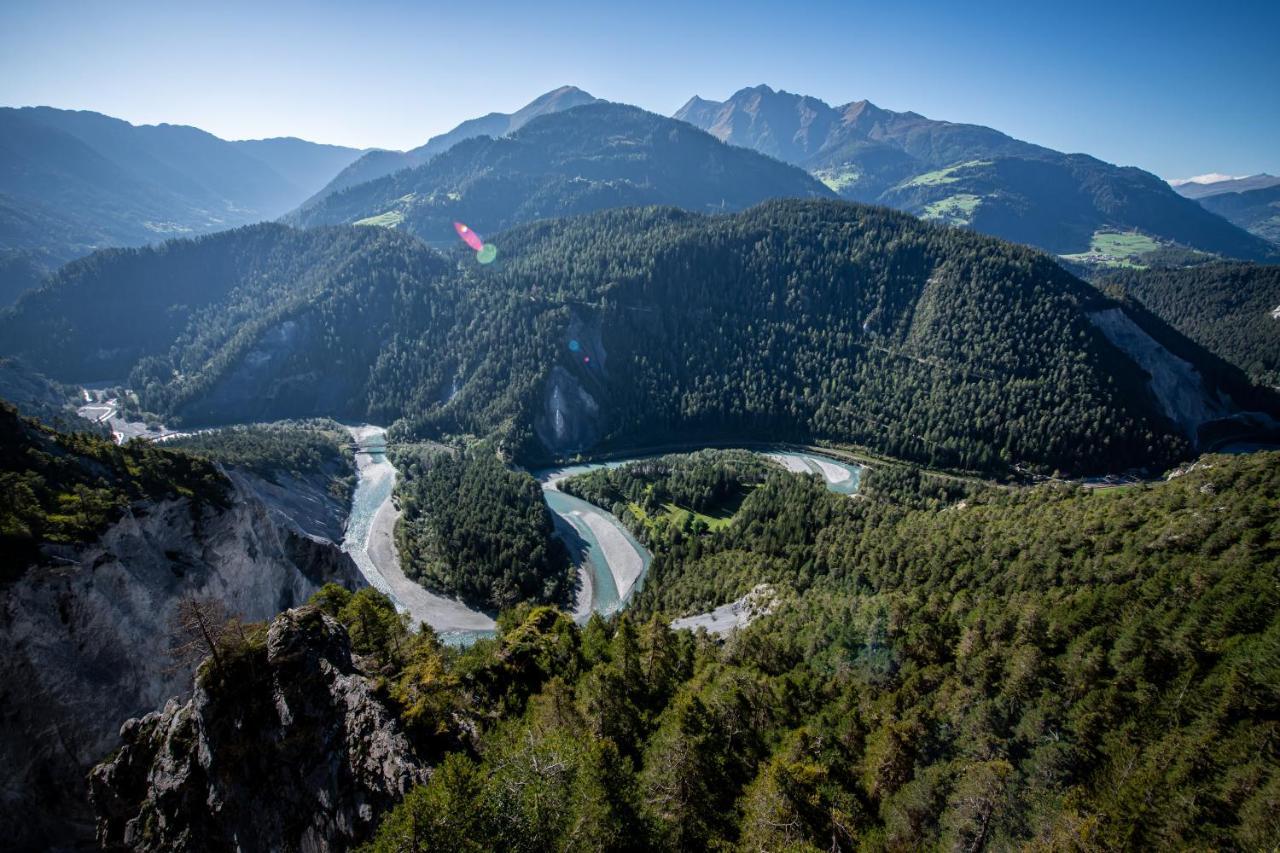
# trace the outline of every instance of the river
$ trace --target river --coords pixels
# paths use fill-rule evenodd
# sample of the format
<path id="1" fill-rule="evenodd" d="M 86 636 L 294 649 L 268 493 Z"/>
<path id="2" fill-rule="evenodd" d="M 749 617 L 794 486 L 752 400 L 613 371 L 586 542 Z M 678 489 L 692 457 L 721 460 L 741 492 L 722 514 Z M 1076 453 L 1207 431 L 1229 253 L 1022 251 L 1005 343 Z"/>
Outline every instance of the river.
<path id="1" fill-rule="evenodd" d="M 370 585 L 388 595 L 400 610 L 409 614 L 412 623 L 426 622 L 449 644 L 467 644 L 496 633 L 493 618 L 457 600 L 431 593 L 404 575 L 394 543 L 394 527 L 399 515 L 392 498 L 397 472 L 386 456 L 385 428 L 366 425 L 348 428 L 357 444 L 358 481 L 342 547 L 349 553 Z M 560 480 L 603 467 L 618 467 L 636 459 L 623 459 L 609 462 L 569 466 L 535 473 L 548 505 L 554 515 L 558 533 L 569 546 L 579 571 L 580 587 L 574 609 L 575 620 L 583 624 L 594 611 L 608 616 L 623 608 L 642 585 L 653 556 L 613 514 L 558 489 Z M 853 495 L 859 486 L 861 467 L 819 454 L 778 449 L 765 454 L 793 472 L 822 475 L 830 491 Z"/>
<path id="2" fill-rule="evenodd" d="M 560 481 L 591 470 L 618 467 L 644 457 L 635 457 L 601 463 L 576 465 L 536 473 L 549 507 L 557 517 L 557 526 L 575 554 L 580 580 L 580 592 L 575 609 L 575 618 L 582 623 L 594 612 L 610 615 L 625 606 L 634 592 L 641 587 L 653 556 L 614 515 L 588 502 L 558 490 Z M 818 454 L 779 449 L 764 454 L 794 473 L 816 474 L 822 476 L 830 491 L 851 496 L 858 490 L 862 468 L 856 465 Z"/>
<path id="3" fill-rule="evenodd" d="M 398 609 L 409 614 L 412 626 L 426 621 L 448 644 L 469 644 L 479 637 L 494 636 L 495 621 L 485 613 L 473 609 L 460 601 L 430 592 L 404 574 L 394 542 L 394 528 L 400 514 L 392 498 L 397 471 L 387 458 L 385 428 L 365 425 L 348 428 L 358 447 L 356 457 L 358 481 L 342 546 L 351 556 L 369 584 L 390 597 Z"/>

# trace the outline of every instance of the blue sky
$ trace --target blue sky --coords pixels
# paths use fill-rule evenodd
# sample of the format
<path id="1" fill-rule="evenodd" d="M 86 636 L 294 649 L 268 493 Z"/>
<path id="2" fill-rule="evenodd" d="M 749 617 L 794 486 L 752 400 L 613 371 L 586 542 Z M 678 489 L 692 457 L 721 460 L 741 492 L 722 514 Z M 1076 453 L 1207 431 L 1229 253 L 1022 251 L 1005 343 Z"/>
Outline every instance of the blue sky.
<path id="1" fill-rule="evenodd" d="M 493 110 L 510 111 L 557 85 L 574 84 L 602 97 L 670 114 L 694 93 L 715 100 L 758 82 L 838 103 L 865 98 L 889 109 L 914 110 L 930 117 L 987 124 L 1033 142 L 1145 168 L 1170 179 L 1213 171 L 1234 174 L 1280 171 L 1280 3 L 1156 3 L 863 3 L 647 2 L 631 4 L 518 3 L 296 2 L 81 2 L 0 0 L 0 104 L 92 109 L 139 123 L 171 122 L 196 125 L 229 139 L 284 135 L 358 146 L 413 147 L 464 119 Z"/>

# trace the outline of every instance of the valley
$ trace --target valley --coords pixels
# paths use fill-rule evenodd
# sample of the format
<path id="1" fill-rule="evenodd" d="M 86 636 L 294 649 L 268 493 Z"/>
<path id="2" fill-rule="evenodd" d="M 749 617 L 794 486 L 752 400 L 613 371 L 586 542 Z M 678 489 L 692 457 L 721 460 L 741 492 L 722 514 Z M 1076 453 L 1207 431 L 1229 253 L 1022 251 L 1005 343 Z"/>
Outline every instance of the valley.
<path id="1" fill-rule="evenodd" d="M 495 624 L 491 617 L 469 608 L 462 602 L 432 593 L 405 576 L 396 549 L 394 531 L 399 514 L 392 499 L 397 473 L 386 457 L 385 429 L 368 425 L 350 428 L 352 436 L 357 445 L 356 456 L 358 479 L 342 543 L 343 550 L 350 554 L 368 583 L 389 597 L 396 607 L 409 615 L 411 625 L 428 624 L 447 642 L 465 643 L 482 636 L 492 636 Z"/>
<path id="2" fill-rule="evenodd" d="M 431 592 L 404 575 L 396 549 L 394 529 L 399 516 L 393 497 L 396 472 L 386 456 L 386 429 L 366 425 L 349 428 L 356 447 L 358 479 L 342 543 L 343 550 L 350 554 L 369 585 L 388 596 L 398 609 L 408 614 L 411 626 L 428 623 L 445 643 L 467 645 L 480 638 L 495 636 L 494 619 L 457 600 Z M 576 464 L 535 473 L 548 506 L 557 517 L 557 534 L 569 544 L 577 570 L 579 585 L 572 614 L 581 625 L 595 612 L 609 617 L 622 609 L 642 582 L 653 555 L 613 514 L 559 489 L 559 482 L 593 470 L 621 467 L 644 457 L 623 457 L 604 463 Z M 790 472 L 822 476 L 831 492 L 849 495 L 856 493 L 861 468 L 831 457 L 780 451 L 758 451 Z"/>
<path id="3" fill-rule="evenodd" d="M 1280 825 L 1280 183 L 1276 149 L 1279 10 L 988 9 L 930 4 L 687 4 L 677 9 L 549 4 L 180 4 L 124 3 L 0 7 L 0 685 L 0 847 L 18 853 L 489 853 L 825 853 L 1274 850 Z"/>

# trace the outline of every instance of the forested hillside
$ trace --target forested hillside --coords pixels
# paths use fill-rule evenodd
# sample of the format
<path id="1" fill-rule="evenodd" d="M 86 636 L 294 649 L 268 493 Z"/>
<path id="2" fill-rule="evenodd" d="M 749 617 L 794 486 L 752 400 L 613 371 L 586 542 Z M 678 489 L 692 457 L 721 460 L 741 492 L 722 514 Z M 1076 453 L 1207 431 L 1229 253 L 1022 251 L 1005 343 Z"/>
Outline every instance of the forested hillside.
<path id="1" fill-rule="evenodd" d="M 594 503 L 617 517 L 642 541 L 651 547 L 688 534 L 697 535 L 727 524 L 749 492 L 763 482 L 769 474 L 781 470 L 777 464 L 751 451 L 710 449 L 690 454 L 674 454 L 640 460 L 617 467 L 603 467 L 561 481 L 557 487 L 562 491 Z"/>
<path id="2" fill-rule="evenodd" d="M 730 527 L 663 546 L 636 610 L 579 628 L 553 609 L 522 606 L 500 618 L 500 636 L 462 651 L 443 648 L 429 632 L 414 637 L 378 593 L 324 589 L 315 605 L 347 626 L 358 669 L 383 682 L 386 707 L 397 719 L 377 735 L 409 739 L 399 762 L 431 764 L 431 777 L 381 820 L 369 850 L 728 849 L 1262 849 L 1280 833 L 1276 704 L 1279 654 L 1280 456 L 1206 457 L 1169 482 L 1101 493 L 1053 485 L 1016 492 L 986 490 L 940 511 L 830 494 L 814 479 L 779 473 L 750 494 Z M 233 728 L 208 715 L 204 723 L 226 733 L 212 757 L 233 781 L 253 766 L 278 767 L 290 747 L 259 737 L 273 723 L 262 630 L 230 638 L 223 654 L 243 677 L 245 701 L 205 710 L 245 722 Z M 667 617 L 698 603 L 728 599 L 747 577 L 720 579 L 730 564 L 776 584 L 779 606 L 723 643 L 667 628 Z M 199 800 L 154 795 L 147 802 L 157 828 L 199 821 Z M 320 625 L 315 609 L 285 617 Z M 216 683 L 218 668 L 206 664 L 201 679 Z"/>
<path id="3" fill-rule="evenodd" d="M 27 293 L 10 314 L 0 314 L 0 344 L 7 352 L 24 354 L 45 373 L 64 381 L 122 380 L 149 357 L 168 359 L 175 344 L 183 354 L 174 368 L 186 373 L 197 370 L 214 349 L 238 341 L 252 344 L 274 312 L 296 308 L 321 291 L 332 287 L 335 276 L 350 275 L 349 265 L 359 260 L 361 275 L 382 274 L 373 267 L 385 245 L 414 253 L 417 244 L 374 229 L 301 230 L 265 223 L 192 240 L 173 241 L 155 247 L 104 250 L 62 268 L 43 289 Z M 414 264 L 429 270 L 434 257 L 423 248 L 416 252 Z"/>
<path id="4" fill-rule="evenodd" d="M 462 221 L 486 237 L 522 222 L 624 206 L 666 204 L 700 212 L 741 209 L 771 198 L 833 196 L 827 188 L 800 170 L 755 153 L 726 145 L 683 123 L 628 106 L 601 102 L 541 116 L 506 138 L 467 138 L 422 165 L 335 193 L 289 217 L 289 221 L 305 225 L 351 223 L 387 226 L 405 230 L 430 242 L 457 242 L 452 222 Z"/>
<path id="5" fill-rule="evenodd" d="M 1133 298 L 1189 338 L 1242 370 L 1256 383 L 1280 387 L 1280 274 L 1280 265 L 1217 263 L 1184 268 L 1156 268 L 1148 270 L 1113 270 L 1099 277 L 1095 282 L 1104 289 Z"/>
<path id="6" fill-rule="evenodd" d="M 1263 188 L 1212 195 L 1199 201 L 1202 206 L 1260 237 L 1280 245 L 1280 184 Z"/>
<path id="7" fill-rule="evenodd" d="M 0 319 L 0 343 L 58 379 L 129 374 L 146 410 L 195 424 L 325 415 L 394 422 L 402 435 L 470 434 L 497 437 L 501 448 L 527 461 L 584 449 L 707 439 L 832 440 L 946 467 L 999 472 L 1016 465 L 1076 471 L 1160 467 L 1185 454 L 1188 446 L 1147 387 L 1147 376 L 1097 330 L 1092 317 L 1116 305 L 1038 253 L 888 211 L 835 202 L 773 202 L 736 216 L 705 217 L 666 209 L 623 210 L 526 226 L 503 234 L 500 262 L 484 267 L 463 251 L 440 257 L 404 234 L 360 228 L 300 232 L 268 225 L 154 249 L 103 253 L 71 266 Z M 1189 394 L 1229 392 L 1240 407 L 1272 410 L 1275 402 L 1230 372 L 1199 364 L 1207 388 Z"/>
<path id="8" fill-rule="evenodd" d="M 554 537 L 552 516 L 535 481 L 526 473 L 508 469 L 490 447 L 483 444 L 460 452 L 404 450 L 396 451 L 396 464 L 403 480 L 396 493 L 403 513 L 395 534 L 405 573 L 428 588 L 494 611 L 528 601 L 568 605 L 573 584 L 569 554 L 561 540 Z"/>
<path id="9" fill-rule="evenodd" d="M 253 473 L 277 485 L 288 486 L 294 480 L 316 475 L 327 479 L 327 491 L 345 506 L 349 506 L 356 479 L 350 435 L 339 423 L 325 419 L 230 427 L 165 440 L 164 446 Z"/>

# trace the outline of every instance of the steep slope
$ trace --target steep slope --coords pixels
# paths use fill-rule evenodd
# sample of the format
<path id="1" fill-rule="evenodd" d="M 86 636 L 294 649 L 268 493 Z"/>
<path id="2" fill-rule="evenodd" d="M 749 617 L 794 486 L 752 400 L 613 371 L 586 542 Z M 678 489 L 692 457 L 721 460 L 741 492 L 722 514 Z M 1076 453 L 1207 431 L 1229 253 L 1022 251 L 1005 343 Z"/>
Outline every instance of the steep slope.
<path id="1" fill-rule="evenodd" d="M 38 286 L 47 274 L 44 266 L 30 253 L 17 250 L 0 251 L 0 310 L 13 304 L 21 294 Z M 0 212 L 3 208 L 4 200 L 0 198 Z"/>
<path id="2" fill-rule="evenodd" d="M 1280 245 L 1280 181 L 1271 186 L 1243 191 L 1222 193 L 1202 198 L 1199 202 L 1203 207 L 1260 237 Z"/>
<path id="3" fill-rule="evenodd" d="M 0 357 L 0 399 L 14 406 L 22 416 L 39 420 L 46 425 L 65 432 L 70 431 L 90 432 L 110 438 L 110 428 L 78 416 L 77 409 L 85 402 L 78 389 L 52 381 L 15 359 Z"/>
<path id="4" fill-rule="evenodd" d="M 1198 200 L 1225 193 L 1238 193 L 1280 185 L 1280 177 L 1264 173 L 1243 177 L 1233 177 L 1219 174 L 1207 175 L 1191 179 L 1170 181 L 1176 192 L 1185 197 Z"/>
<path id="5" fill-rule="evenodd" d="M 255 327 L 266 319 L 263 312 L 302 300 L 353 257 L 373 264 L 381 245 L 414 243 L 410 239 L 378 229 L 355 229 L 298 231 L 278 224 L 261 224 L 188 241 L 176 241 L 152 248 L 105 250 L 62 268 L 43 288 L 26 293 L 8 314 L 0 313 L 0 345 L 9 353 L 23 353 L 46 374 L 63 381 L 124 380 L 142 358 L 165 355 L 181 337 L 215 338 L 218 343 L 255 334 Z M 226 313 L 233 295 L 235 312 Z"/>
<path id="6" fill-rule="evenodd" d="M 1260 261 L 1275 256 L 1274 248 L 1182 198 L 1163 181 L 1141 170 L 1114 166 L 1084 155 L 1068 155 L 1015 139 L 991 128 L 928 119 L 915 113 L 893 113 L 862 100 L 834 108 L 817 99 L 759 86 L 739 91 L 722 103 L 694 98 L 674 115 L 730 143 L 756 149 L 807 169 L 846 198 L 883 204 L 922 216 L 1065 254 L 1087 251 L 1093 234 L 1107 228 L 1138 229 L 1157 239 L 1227 256 Z"/>
<path id="7" fill-rule="evenodd" d="M 0 249 L 26 249 L 62 262 L 104 245 L 139 245 L 172 236 L 205 232 L 275 217 L 291 209 L 315 190 L 320 161 L 334 152 L 299 140 L 230 143 L 196 128 L 172 125 L 138 126 L 100 114 L 36 107 L 0 109 Z M 288 178 L 276 169 L 282 156 L 290 162 Z M 302 175 L 313 175 L 304 183 L 294 183 Z"/>
<path id="8" fill-rule="evenodd" d="M 10 408 L 0 406 L 0 478 L 7 484 L 0 494 L 4 576 L 0 581 L 0 640 L 8 650 L 0 667 L 0 704 L 6 711 L 0 744 L 0 831 L 13 849 L 42 849 L 92 838 L 84 778 L 89 767 L 118 744 L 119 721 L 155 707 L 188 688 L 190 675 L 172 657 L 175 615 L 182 599 L 196 599 L 245 620 L 263 619 L 304 600 L 327 581 L 355 586 L 362 582 L 351 560 L 330 542 L 304 535 L 275 517 L 255 495 L 223 477 L 208 463 L 144 445 L 122 448 L 90 436 L 57 434 L 17 418 Z"/>
<path id="9" fill-rule="evenodd" d="M 740 209 L 771 197 L 822 197 L 832 193 L 803 172 L 752 152 L 727 146 L 687 125 L 631 107 L 601 102 L 537 118 L 515 133 L 502 139 L 479 138 L 462 142 L 424 165 L 346 190 L 294 215 L 292 221 L 306 225 L 348 223 L 393 225 L 434 243 L 457 240 L 451 222 L 462 221 L 483 234 L 490 234 L 522 222 L 628 205 L 671 204 L 697 211 Z"/>
<path id="10" fill-rule="evenodd" d="M 1259 384 L 1280 387 L 1280 266 L 1227 263 L 1219 263 L 1186 268 L 1111 271 L 1095 280 L 1099 287 L 1136 300 L 1177 330 L 1219 357 L 1237 366 Z"/>
<path id="11" fill-rule="evenodd" d="M 901 163 L 919 167 L 944 165 L 987 157 L 1012 156 L 1043 156 L 1055 152 L 1011 138 L 991 128 L 931 120 L 912 112 L 898 113 L 877 107 L 864 99 L 834 108 L 815 98 L 778 91 L 762 85 L 739 91 L 724 102 L 707 101 L 696 97 L 675 113 L 676 118 L 702 127 L 728 143 L 748 147 L 814 171 L 839 170 L 859 161 L 865 148 L 872 151 L 881 146 L 895 149 L 907 157 Z M 842 191 L 850 197 L 868 200 L 885 187 L 860 169 L 859 176 L 850 175 Z"/>
<path id="12" fill-rule="evenodd" d="M 162 710 L 123 724 L 124 747 L 94 770 L 90 779 L 101 845 L 143 851 L 165 851 L 179 849 L 344 850 L 369 836 L 374 821 L 429 774 L 377 680 L 358 669 L 347 633 L 336 621 L 313 607 L 287 611 L 247 642 L 222 678 L 208 663 L 197 681 L 193 696 L 184 704 L 171 700 Z"/>
<path id="13" fill-rule="evenodd" d="M 343 170 L 304 204 L 304 208 L 312 206 L 325 197 L 350 187 L 389 175 L 399 170 L 419 166 L 464 140 L 482 136 L 497 138 L 512 133 L 539 116 L 555 113 L 599 100 L 576 87 L 564 86 L 543 94 L 513 114 L 495 112 L 465 121 L 446 133 L 433 137 L 421 146 L 405 152 L 391 151 L 370 151 Z"/>
<path id="14" fill-rule="evenodd" d="M 387 229 L 348 228 L 306 233 L 272 225 L 133 253 L 107 253 L 71 267 L 0 322 L 0 341 L 20 341 L 17 352 L 55 377 L 82 375 L 112 347 L 114 370 L 128 370 L 146 409 L 193 425 L 323 415 L 401 423 L 401 435 L 493 434 L 503 448 L 528 461 L 589 449 L 708 439 L 833 440 L 949 467 L 1000 472 L 1021 464 L 1040 470 L 1113 470 L 1168 464 L 1199 437 L 1162 404 L 1137 356 L 1116 348 L 1090 317 L 1118 306 L 1043 255 L 963 231 L 937 228 L 902 214 L 838 202 L 772 202 L 738 215 L 706 217 L 663 208 L 621 210 L 528 225 L 494 237 L 503 255 L 486 267 L 461 249 L 447 258 Z M 1151 317 L 1134 317 L 1146 334 L 1189 367 L 1193 393 L 1218 402 L 1204 411 L 1274 410 L 1276 401 Z M 148 326 L 92 324 L 94 294 L 113 294 L 128 286 L 158 319 Z M 195 310 L 168 283 L 186 279 L 192 267 L 211 277 L 194 280 L 209 300 Z M 42 322 L 74 308 L 85 313 L 82 326 Z"/>
<path id="15" fill-rule="evenodd" d="M 446 652 L 431 636 L 410 636 L 372 596 L 321 596 L 316 607 L 293 610 L 204 668 L 194 699 L 125 725 L 126 746 L 92 774 L 101 838 L 145 850 L 182 848 L 195 836 L 213 848 L 325 850 L 348 846 L 377 824 L 369 850 L 776 850 L 1267 849 L 1280 832 L 1280 725 L 1274 712 L 1280 673 L 1280 453 L 1204 457 L 1160 483 L 1096 491 L 1060 483 L 1006 490 L 877 463 L 857 500 L 831 493 L 816 478 L 775 471 L 752 489 L 720 530 L 660 538 L 649 580 L 627 612 L 579 626 L 550 608 L 525 606 L 503 615 L 494 641 Z M 723 642 L 668 627 L 670 616 L 754 592 L 769 605 Z M 419 777 L 424 755 L 432 766 L 428 779 L 383 814 L 404 780 Z M 424 750 L 414 733 L 435 735 Z"/>

